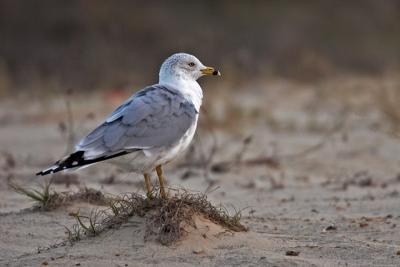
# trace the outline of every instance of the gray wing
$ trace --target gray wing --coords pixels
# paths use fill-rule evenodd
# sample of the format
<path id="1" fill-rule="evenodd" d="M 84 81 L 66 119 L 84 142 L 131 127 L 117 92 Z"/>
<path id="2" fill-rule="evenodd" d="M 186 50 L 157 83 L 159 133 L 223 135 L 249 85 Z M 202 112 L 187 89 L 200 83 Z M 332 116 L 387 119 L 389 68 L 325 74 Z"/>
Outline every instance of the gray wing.
<path id="1" fill-rule="evenodd" d="M 159 85 L 153 85 L 142 90 L 132 96 L 112 113 L 107 120 L 79 142 L 75 150 L 85 151 L 84 158 L 89 159 L 111 155 L 125 151 L 141 149 L 148 149 L 156 147 L 169 145 L 179 141 L 188 129 L 195 123 L 198 112 L 192 103 L 185 98 L 177 91 L 171 88 Z"/>

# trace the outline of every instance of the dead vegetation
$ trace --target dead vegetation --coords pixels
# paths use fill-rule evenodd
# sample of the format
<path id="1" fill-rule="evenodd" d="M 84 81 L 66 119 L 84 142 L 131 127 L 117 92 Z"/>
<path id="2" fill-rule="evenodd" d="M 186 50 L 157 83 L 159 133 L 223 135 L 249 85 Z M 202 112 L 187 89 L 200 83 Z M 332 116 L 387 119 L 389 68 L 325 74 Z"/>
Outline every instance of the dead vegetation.
<path id="1" fill-rule="evenodd" d="M 94 209 L 88 215 L 82 214 L 79 211 L 68 214 L 76 219 L 76 223 L 71 228 L 65 227 L 68 235 L 68 240 L 71 244 L 82 239 L 84 237 L 91 237 L 96 236 L 108 229 L 116 227 L 128 221 L 129 217 L 136 216 L 145 218 L 145 240 L 153 239 L 164 245 L 169 245 L 176 242 L 189 233 L 188 228 L 196 229 L 195 217 L 200 216 L 233 232 L 247 231 L 246 227 L 240 223 L 241 215 L 241 211 L 234 210 L 233 216 L 223 205 L 215 206 L 207 199 L 206 194 L 200 193 L 195 193 L 182 189 L 170 189 L 175 191 L 174 195 L 167 199 L 163 199 L 158 193 L 157 189 L 154 190 L 152 199 L 137 193 L 131 193 L 116 197 L 114 196 L 106 196 L 101 192 L 97 190 L 86 188 L 74 193 L 68 192 L 59 193 L 51 189 L 51 182 L 47 181 L 41 187 L 41 189 L 28 189 L 16 184 L 9 184 L 14 191 L 27 197 L 35 202 L 34 210 L 50 211 L 70 204 L 74 202 L 82 202 L 105 206 L 108 208 L 104 209 Z"/>
<path id="2" fill-rule="evenodd" d="M 400 137 L 400 110 L 398 104 L 400 101 L 400 89 L 397 83 L 391 83 L 380 88 L 382 89 L 378 91 L 376 97 L 376 104 L 386 119 L 386 120 L 390 125 L 390 133 L 397 137 Z"/>
<path id="3" fill-rule="evenodd" d="M 164 199 L 157 195 L 151 199 L 145 197 L 139 194 L 133 193 L 114 198 L 110 198 L 108 204 L 109 208 L 104 210 L 94 210 L 88 215 L 83 215 L 78 212 L 69 214 L 76 218 L 76 223 L 71 229 L 67 229 L 68 239 L 71 243 L 78 241 L 84 236 L 95 236 L 111 228 L 117 227 L 123 223 L 127 222 L 130 217 L 137 216 L 145 218 L 145 240 L 150 240 L 154 239 L 164 245 L 170 245 L 178 241 L 189 233 L 188 228 L 196 229 L 195 216 L 201 216 L 233 232 L 247 231 L 247 228 L 240 223 L 241 215 L 241 211 L 236 211 L 232 216 L 224 206 L 215 207 L 209 202 L 205 194 L 197 193 L 192 193 L 185 190 L 177 190 L 175 195 L 168 199 Z"/>
<path id="4" fill-rule="evenodd" d="M 72 110 L 71 105 L 71 99 L 73 92 L 72 90 L 67 90 L 65 93 L 64 101 L 65 103 L 67 119 L 66 123 L 62 122 L 59 123 L 59 127 L 60 133 L 64 136 L 66 143 L 66 149 L 65 154 L 68 154 L 73 152 L 74 144 L 76 138 L 75 137 L 75 133 L 74 126 L 75 124 Z"/>
<path id="5" fill-rule="evenodd" d="M 321 138 L 317 143 L 306 148 L 300 151 L 288 154 L 279 154 L 275 151 L 270 155 L 264 155 L 248 158 L 246 154 L 250 149 L 249 148 L 253 141 L 253 136 L 248 136 L 241 141 L 238 149 L 231 157 L 225 160 L 216 160 L 221 147 L 217 145 L 215 134 L 209 126 L 209 133 L 212 137 L 213 141 L 212 145 L 208 151 L 202 146 L 201 142 L 191 146 L 187 154 L 186 161 L 176 166 L 179 168 L 185 168 L 188 170 L 183 174 L 182 179 L 186 179 L 191 175 L 195 173 L 194 169 L 200 169 L 206 178 L 210 176 L 210 173 L 224 173 L 233 172 L 242 168 L 249 168 L 259 166 L 264 166 L 271 169 L 280 169 L 283 162 L 286 161 L 298 159 L 319 151 L 337 134 L 344 131 L 346 124 L 346 119 L 344 114 L 348 111 L 344 110 L 337 120 L 333 124 L 333 125 Z"/>
<path id="6" fill-rule="evenodd" d="M 40 189 L 29 189 L 19 185 L 12 183 L 9 184 L 10 188 L 16 192 L 25 196 L 31 200 L 35 202 L 34 210 L 50 211 L 59 208 L 59 207 L 68 205 L 73 202 L 80 201 L 99 205 L 103 205 L 107 203 L 106 196 L 105 198 L 104 194 L 97 190 L 89 188 L 82 189 L 77 192 L 64 192 L 60 193 L 50 189 L 51 185 L 51 181 L 45 181 L 44 184 L 40 185 Z"/>
<path id="7" fill-rule="evenodd" d="M 10 188 L 16 192 L 17 193 L 24 195 L 36 203 L 36 207 L 40 209 L 48 210 L 52 208 L 56 199 L 58 199 L 58 194 L 56 193 L 52 193 L 50 192 L 50 188 L 51 182 L 47 181 L 42 185 L 41 186 L 41 190 L 33 189 L 28 189 L 13 183 L 9 184 Z"/>
<path id="8" fill-rule="evenodd" d="M 5 171 L 9 171 L 13 170 L 16 166 L 16 161 L 12 153 L 11 153 L 7 151 L 1 151 L 0 154 L 0 168 Z"/>

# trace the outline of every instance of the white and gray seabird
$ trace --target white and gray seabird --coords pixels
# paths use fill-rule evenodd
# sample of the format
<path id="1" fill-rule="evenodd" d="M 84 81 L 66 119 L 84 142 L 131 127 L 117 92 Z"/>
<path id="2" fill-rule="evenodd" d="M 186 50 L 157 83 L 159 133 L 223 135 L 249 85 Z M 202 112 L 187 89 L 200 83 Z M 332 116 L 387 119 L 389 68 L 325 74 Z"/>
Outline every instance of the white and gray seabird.
<path id="1" fill-rule="evenodd" d="M 164 199 L 166 196 L 162 166 L 175 158 L 187 148 L 192 140 L 195 132 L 203 96 L 202 89 L 196 80 L 205 75 L 220 75 L 220 72 L 211 67 L 204 66 L 195 56 L 184 53 L 178 53 L 167 58 L 161 66 L 159 76 L 159 83 L 142 89 L 129 98 L 110 115 L 96 128 L 79 142 L 75 147 L 75 152 L 60 160 L 50 167 L 37 173 L 37 175 L 45 175 L 69 169 L 78 168 L 107 160 L 118 165 L 129 172 L 143 173 L 148 195 L 151 195 L 152 189 L 150 174 L 155 169 L 159 178 L 160 194 Z"/>

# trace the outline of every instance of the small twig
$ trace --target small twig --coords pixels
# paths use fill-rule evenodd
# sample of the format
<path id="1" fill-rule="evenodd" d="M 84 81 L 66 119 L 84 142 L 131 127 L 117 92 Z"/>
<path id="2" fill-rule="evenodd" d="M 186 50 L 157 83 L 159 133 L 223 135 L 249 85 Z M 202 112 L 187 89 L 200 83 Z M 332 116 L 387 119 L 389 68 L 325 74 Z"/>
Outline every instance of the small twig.
<path id="1" fill-rule="evenodd" d="M 307 156 L 307 155 L 317 151 L 324 147 L 325 145 L 334 135 L 343 130 L 346 120 L 344 119 L 340 119 L 335 125 L 326 135 L 322 137 L 322 139 L 318 143 L 299 152 L 292 154 L 283 155 L 279 157 L 279 159 L 284 160 L 290 160 L 295 158 Z"/>
<path id="2" fill-rule="evenodd" d="M 318 143 L 299 152 L 292 154 L 283 155 L 265 156 L 258 157 L 247 159 L 243 159 L 243 156 L 251 140 L 250 136 L 243 141 L 242 147 L 239 151 L 231 160 L 226 160 L 213 163 L 209 166 L 209 170 L 216 172 L 227 172 L 231 170 L 235 166 L 255 166 L 264 165 L 273 168 L 279 168 L 281 160 L 292 160 L 299 157 L 303 157 L 315 152 L 319 150 L 324 147 L 328 140 L 332 138 L 332 136 L 336 134 L 343 129 L 346 119 L 341 119 Z M 203 163 L 195 161 L 197 162 L 188 162 L 178 165 L 178 167 L 204 168 Z"/>
<path id="3" fill-rule="evenodd" d="M 65 103 L 67 115 L 67 133 L 67 137 L 66 154 L 68 154 L 72 152 L 75 140 L 74 126 L 74 122 L 73 113 L 71 107 L 71 101 L 70 97 L 72 94 L 72 90 L 67 90 L 65 99 Z"/>
<path id="4" fill-rule="evenodd" d="M 250 135 L 244 139 L 242 143 L 242 147 L 238 152 L 235 157 L 235 159 L 234 159 L 236 163 L 240 163 L 241 162 L 253 139 L 254 138 Z"/>

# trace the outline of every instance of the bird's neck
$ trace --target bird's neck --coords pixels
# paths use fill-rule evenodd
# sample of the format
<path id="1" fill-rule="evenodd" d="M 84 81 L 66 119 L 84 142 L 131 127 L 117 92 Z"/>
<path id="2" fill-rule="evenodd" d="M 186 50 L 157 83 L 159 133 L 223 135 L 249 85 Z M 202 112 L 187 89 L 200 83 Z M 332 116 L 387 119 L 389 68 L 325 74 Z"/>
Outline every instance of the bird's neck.
<path id="1" fill-rule="evenodd" d="M 183 79 L 179 77 L 172 77 L 174 78 L 164 79 L 160 79 L 159 84 L 162 85 L 167 85 L 173 88 L 174 88 L 181 93 L 188 100 L 193 103 L 193 104 L 198 112 L 202 103 L 203 94 L 202 89 L 196 80 L 193 80 Z"/>

